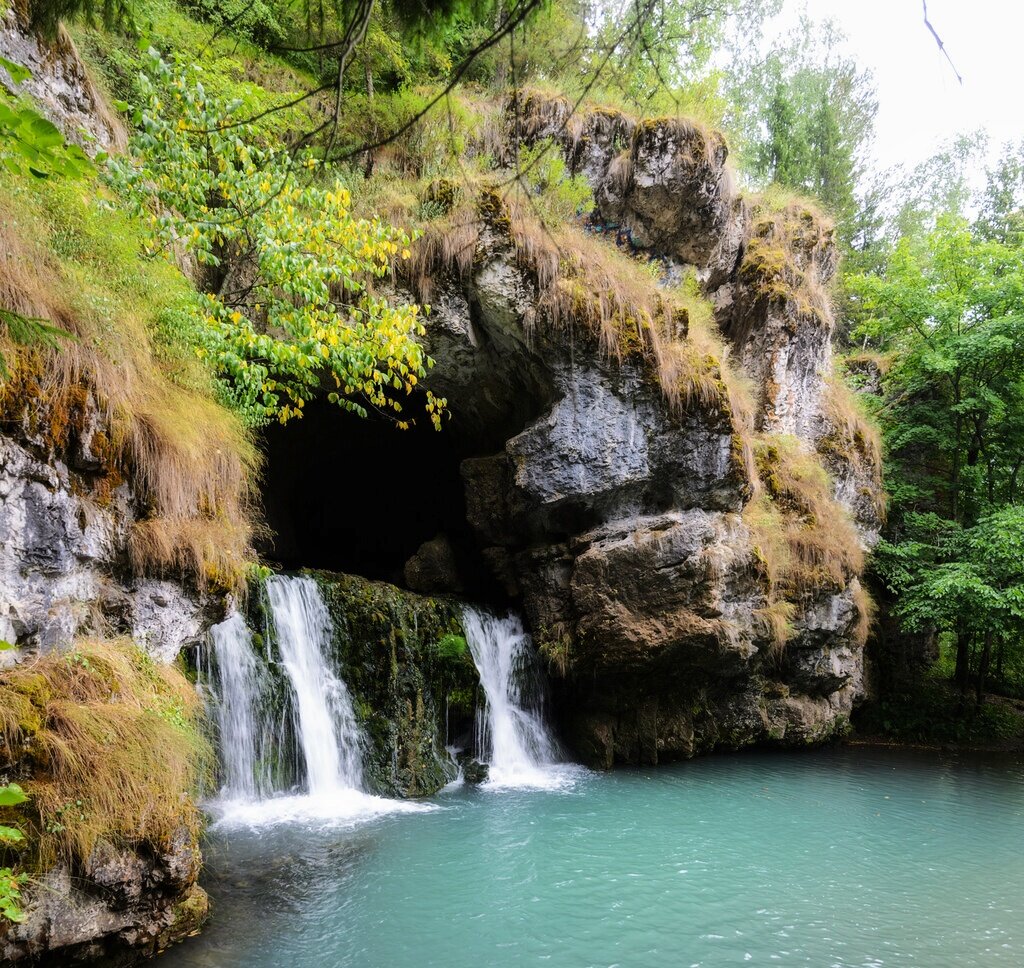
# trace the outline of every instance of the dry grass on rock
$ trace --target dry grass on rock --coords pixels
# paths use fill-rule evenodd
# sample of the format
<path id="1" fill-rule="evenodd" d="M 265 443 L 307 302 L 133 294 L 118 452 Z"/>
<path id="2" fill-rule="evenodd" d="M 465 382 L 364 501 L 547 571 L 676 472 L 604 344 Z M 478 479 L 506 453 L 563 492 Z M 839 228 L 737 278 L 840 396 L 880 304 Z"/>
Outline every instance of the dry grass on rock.
<path id="1" fill-rule="evenodd" d="M 128 479 L 147 508 L 145 530 L 159 530 L 165 541 L 138 542 L 131 557 L 139 571 L 160 571 L 187 559 L 200 584 L 210 578 L 230 584 L 239 582 L 250 541 L 250 496 L 258 465 L 258 453 L 238 419 L 215 399 L 209 378 L 174 333 L 188 322 L 183 303 L 190 295 L 188 284 L 175 269 L 159 261 L 142 261 L 137 227 L 81 196 L 82 187 L 48 185 L 44 188 L 11 186 L 0 193 L 0 305 L 9 310 L 45 320 L 70 334 L 55 347 L 29 350 L 7 344 L 0 346 L 15 374 L 0 386 L 0 409 L 5 419 L 23 424 L 58 456 L 86 429 L 90 399 L 98 405 L 102 426 L 90 429 L 92 448 L 105 467 L 107 486 Z M 173 557 L 163 552 L 168 542 L 179 548 Z"/>
<path id="2" fill-rule="evenodd" d="M 163 849 L 183 826 L 195 830 L 199 819 L 192 797 L 201 775 L 211 762 L 211 750 L 199 727 L 200 705 L 196 691 L 176 668 L 155 664 L 129 640 L 83 642 L 73 653 L 50 653 L 0 673 L 0 763 L 8 776 L 19 781 L 30 798 L 25 804 L 4 810 L 0 822 L 16 822 L 25 834 L 26 854 L 18 859 L 21 866 L 43 871 L 59 860 L 73 865 L 85 862 L 101 842 L 117 848 L 147 844 Z"/>

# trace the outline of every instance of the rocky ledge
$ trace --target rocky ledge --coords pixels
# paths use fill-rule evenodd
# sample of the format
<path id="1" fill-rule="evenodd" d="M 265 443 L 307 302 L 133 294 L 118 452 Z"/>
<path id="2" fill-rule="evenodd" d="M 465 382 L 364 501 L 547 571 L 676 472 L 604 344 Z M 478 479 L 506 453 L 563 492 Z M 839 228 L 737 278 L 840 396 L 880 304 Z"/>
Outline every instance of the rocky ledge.
<path id="1" fill-rule="evenodd" d="M 859 580 L 864 551 L 877 539 L 881 501 L 877 444 L 832 369 L 833 319 L 827 287 L 836 265 L 831 225 L 799 201 L 775 206 L 734 193 L 721 136 L 675 119 L 637 123 L 606 111 L 571 116 L 566 103 L 535 98 L 519 104 L 509 137 L 555 139 L 571 169 L 589 178 L 597 205 L 586 229 L 545 229 L 527 208 L 492 190 L 428 230 L 410 273 L 410 287 L 431 304 L 432 389 L 448 398 L 454 430 L 471 435 L 475 426 L 511 428 L 501 450 L 462 462 L 468 516 L 492 573 L 522 605 L 555 681 L 556 702 L 569 742 L 591 764 L 648 763 L 756 743 L 803 744 L 840 736 L 865 689 L 862 651 L 872 608 Z"/>

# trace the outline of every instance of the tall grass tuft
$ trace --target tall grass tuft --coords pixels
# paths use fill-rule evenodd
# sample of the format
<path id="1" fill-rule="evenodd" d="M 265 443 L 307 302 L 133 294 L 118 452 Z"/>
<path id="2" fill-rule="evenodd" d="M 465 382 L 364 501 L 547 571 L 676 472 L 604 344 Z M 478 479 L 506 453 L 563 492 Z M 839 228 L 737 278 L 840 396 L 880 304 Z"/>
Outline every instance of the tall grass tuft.
<path id="1" fill-rule="evenodd" d="M 0 765 L 20 780 L 29 798 L 15 818 L 25 834 L 31 861 L 21 858 L 21 865 L 43 871 L 57 862 L 83 864 L 101 842 L 119 848 L 148 844 L 155 850 L 167 849 L 183 828 L 194 835 L 200 819 L 192 797 L 202 776 L 212 763 L 212 753 L 200 725 L 200 701 L 195 689 L 176 668 L 156 664 L 129 640 L 81 642 L 73 653 L 49 653 L 0 673 Z"/>

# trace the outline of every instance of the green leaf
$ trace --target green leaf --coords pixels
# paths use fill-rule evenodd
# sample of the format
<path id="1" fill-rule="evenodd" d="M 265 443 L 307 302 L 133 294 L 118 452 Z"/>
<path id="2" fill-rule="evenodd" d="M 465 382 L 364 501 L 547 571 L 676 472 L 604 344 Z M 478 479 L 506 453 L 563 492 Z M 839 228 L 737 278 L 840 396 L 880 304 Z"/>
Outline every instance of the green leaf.
<path id="1" fill-rule="evenodd" d="M 27 801 L 29 798 L 18 784 L 14 783 L 10 783 L 0 788 L 0 807 L 13 806 Z"/>
<path id="2" fill-rule="evenodd" d="M 43 116 L 39 115 L 32 119 L 29 125 L 32 134 L 38 147 L 55 147 L 64 143 L 64 137 L 62 133 L 53 123 Z"/>
<path id="3" fill-rule="evenodd" d="M 16 828 L 0 825 L 0 844 L 5 843 L 9 844 L 24 841 L 24 836 L 21 831 Z"/>
<path id="4" fill-rule="evenodd" d="M 0 56 L 0 67 L 4 68 L 10 76 L 16 86 L 31 77 L 31 71 L 27 68 L 7 58 Z"/>

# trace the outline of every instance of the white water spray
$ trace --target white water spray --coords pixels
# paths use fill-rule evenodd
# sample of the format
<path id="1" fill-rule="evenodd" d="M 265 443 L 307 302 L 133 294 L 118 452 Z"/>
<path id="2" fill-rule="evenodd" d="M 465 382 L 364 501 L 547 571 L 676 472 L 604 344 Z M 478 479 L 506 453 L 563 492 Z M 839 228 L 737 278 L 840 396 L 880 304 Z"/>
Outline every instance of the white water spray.
<path id="1" fill-rule="evenodd" d="M 306 768 L 308 793 L 315 796 L 342 790 L 362 789 L 362 737 L 355 716 L 350 695 L 344 683 L 332 670 L 327 659 L 331 629 L 330 618 L 317 586 L 313 579 L 276 576 L 267 581 L 266 588 L 276 630 L 278 648 L 292 691 L 295 706 L 299 741 Z"/>
<path id="2" fill-rule="evenodd" d="M 252 826 L 289 821 L 349 823 L 388 813 L 420 811 L 431 807 L 374 796 L 363 792 L 362 762 L 363 740 L 347 687 L 330 662 L 331 625 L 329 614 L 314 580 L 274 575 L 265 585 L 276 633 L 275 641 L 289 689 L 299 753 L 305 774 L 306 794 L 289 794 L 273 790 L 269 765 L 273 752 L 275 725 L 262 713 L 273 706 L 272 684 L 263 664 L 253 650 L 251 636 L 240 616 L 234 615 L 210 632 L 219 670 L 218 713 L 225 782 L 215 807 L 223 824 Z"/>
<path id="3" fill-rule="evenodd" d="M 265 722 L 263 697 L 267 687 L 265 667 L 254 652 L 251 633 L 240 615 L 234 612 L 223 622 L 210 628 L 211 643 L 219 674 L 219 683 L 216 692 L 216 716 L 220 739 L 224 776 L 221 794 L 227 800 L 251 800 L 268 795 L 272 790 L 268 751 L 265 745 L 268 741 L 269 724 Z"/>
<path id="4" fill-rule="evenodd" d="M 477 719 L 477 748 L 481 756 L 487 756 L 489 763 L 488 785 L 502 787 L 512 786 L 547 787 L 560 784 L 560 771 L 552 769 L 559 759 L 558 747 L 545 721 L 543 709 L 543 684 L 535 651 L 520 619 L 515 614 L 502 619 L 466 608 L 463 617 L 467 640 L 479 673 L 486 700 L 485 710 Z"/>

